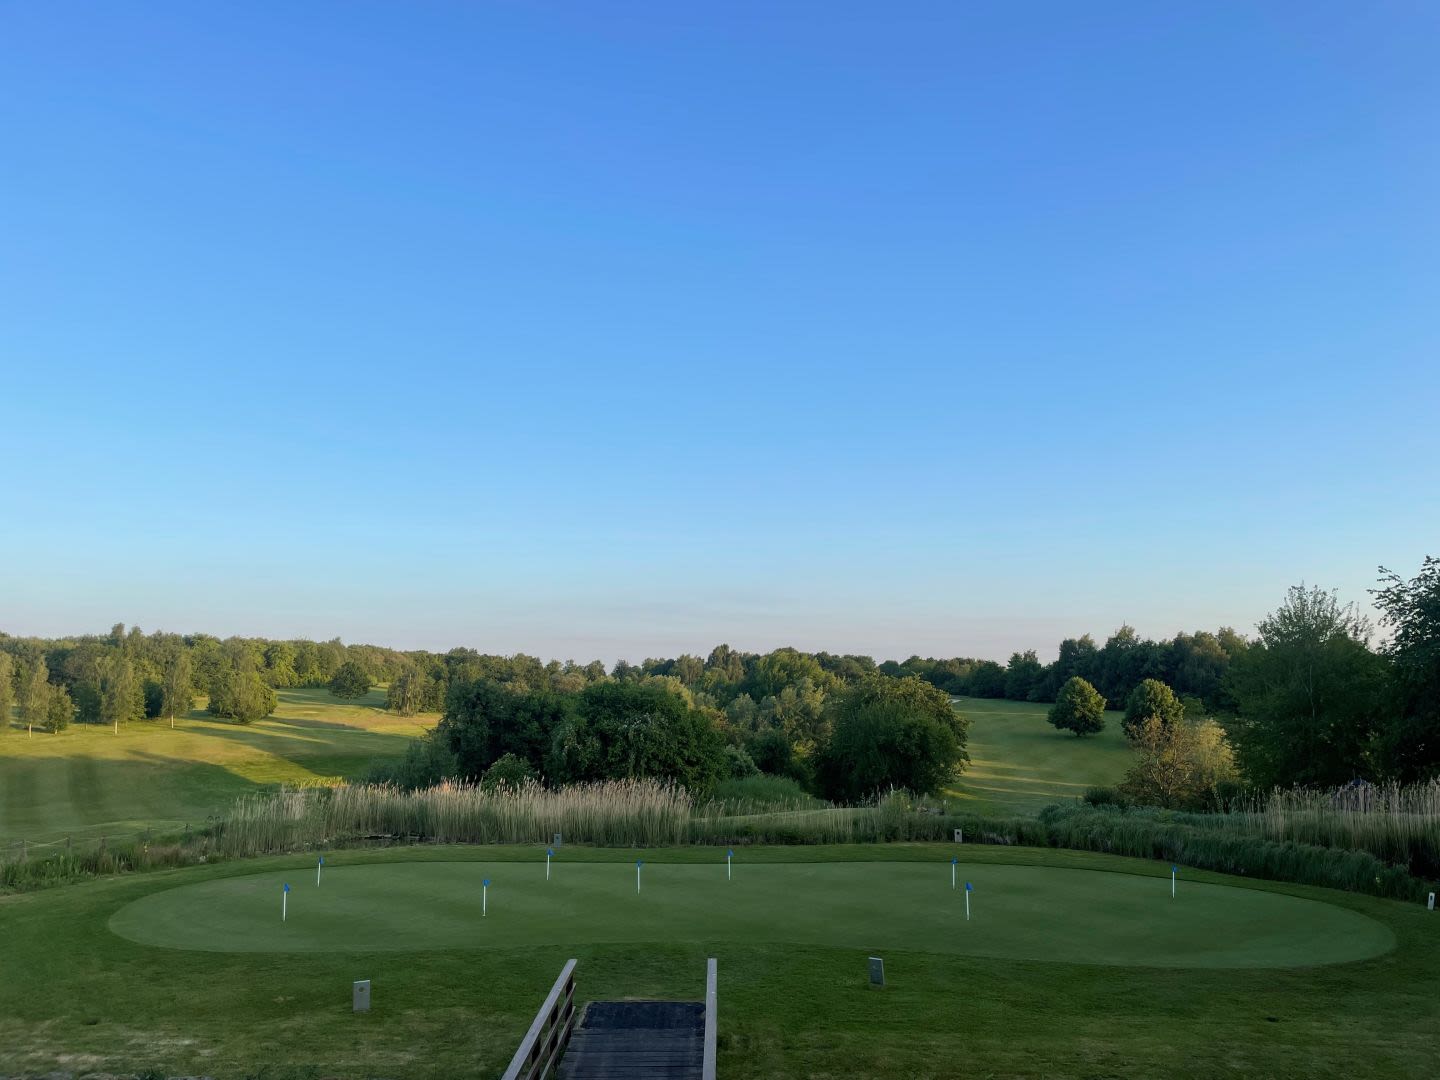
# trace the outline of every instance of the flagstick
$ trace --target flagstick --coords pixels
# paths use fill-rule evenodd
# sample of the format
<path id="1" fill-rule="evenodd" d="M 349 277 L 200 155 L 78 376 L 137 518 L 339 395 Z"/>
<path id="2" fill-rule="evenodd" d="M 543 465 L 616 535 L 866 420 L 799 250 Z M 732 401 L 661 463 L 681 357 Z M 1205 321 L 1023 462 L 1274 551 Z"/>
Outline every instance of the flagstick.
<path id="1" fill-rule="evenodd" d="M 732 880 L 732 869 L 731 865 L 733 857 L 733 849 L 727 849 L 727 881 Z"/>
<path id="2" fill-rule="evenodd" d="M 550 879 L 551 873 L 551 859 L 553 855 L 553 849 L 547 847 L 546 858 L 546 877 L 547 883 Z"/>
<path id="3" fill-rule="evenodd" d="M 956 874 L 956 860 L 952 859 L 952 890 L 956 889 L 957 885 Z"/>
<path id="4" fill-rule="evenodd" d="M 641 867 L 644 863 L 637 859 L 636 868 L 636 878 L 637 896 L 641 891 Z"/>
<path id="5" fill-rule="evenodd" d="M 1172 902 L 1176 897 L 1176 879 L 1178 871 L 1178 867 L 1172 864 Z"/>
<path id="6" fill-rule="evenodd" d="M 283 887 L 282 894 L 282 923 L 287 921 L 288 915 L 288 895 L 289 889 L 288 884 Z"/>
<path id="7" fill-rule="evenodd" d="M 316 882 L 316 886 L 319 887 L 321 880 L 321 869 L 323 866 L 323 856 L 320 856 L 317 863 Z"/>
<path id="8" fill-rule="evenodd" d="M 488 917 L 488 891 L 489 879 L 485 879 L 482 884 L 482 917 Z"/>

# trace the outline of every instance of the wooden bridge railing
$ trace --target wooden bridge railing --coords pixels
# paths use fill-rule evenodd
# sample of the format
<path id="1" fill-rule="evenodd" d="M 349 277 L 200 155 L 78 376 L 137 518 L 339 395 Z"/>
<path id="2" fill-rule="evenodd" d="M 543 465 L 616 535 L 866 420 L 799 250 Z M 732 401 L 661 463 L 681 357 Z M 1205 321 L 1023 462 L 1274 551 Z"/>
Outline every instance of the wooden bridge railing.
<path id="1" fill-rule="evenodd" d="M 554 1072 L 571 1034 L 575 1021 L 575 994 L 574 971 L 578 960 L 572 958 L 565 965 L 501 1080 L 547 1080 Z"/>
<path id="2" fill-rule="evenodd" d="M 702 1080 L 716 1080 L 718 982 L 716 958 L 711 958 L 707 960 L 706 987 L 704 1006 L 704 1043 L 702 1065 Z"/>

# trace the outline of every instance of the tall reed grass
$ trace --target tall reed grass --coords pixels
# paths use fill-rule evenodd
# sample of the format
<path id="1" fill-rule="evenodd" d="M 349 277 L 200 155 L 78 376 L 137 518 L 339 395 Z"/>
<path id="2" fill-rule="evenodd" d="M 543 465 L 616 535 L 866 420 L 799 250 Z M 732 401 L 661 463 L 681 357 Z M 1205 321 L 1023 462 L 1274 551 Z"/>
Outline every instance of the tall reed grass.
<path id="1" fill-rule="evenodd" d="M 1223 815 L 1229 825 L 1275 840 L 1368 852 L 1384 861 L 1405 865 L 1418 876 L 1440 877 L 1440 777 L 1427 783 L 1406 786 L 1355 784 L 1329 791 L 1279 790 Z"/>
<path id="2" fill-rule="evenodd" d="M 689 794 L 674 785 L 648 780 L 616 780 L 551 789 L 531 780 L 518 786 L 483 787 L 451 781 L 409 793 L 385 784 L 294 789 L 242 798 L 217 831 L 217 845 L 228 855 L 252 855 L 343 844 L 361 840 L 408 840 L 444 843 L 544 843 L 560 832 L 566 841 L 607 846 L 656 846 L 686 843 L 692 809 Z"/>

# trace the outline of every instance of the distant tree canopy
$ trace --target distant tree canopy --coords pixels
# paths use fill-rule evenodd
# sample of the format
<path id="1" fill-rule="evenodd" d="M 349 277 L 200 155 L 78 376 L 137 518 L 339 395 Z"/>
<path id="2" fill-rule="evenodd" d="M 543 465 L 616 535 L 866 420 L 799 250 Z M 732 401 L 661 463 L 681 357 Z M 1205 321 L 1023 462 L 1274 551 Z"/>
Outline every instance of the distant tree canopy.
<path id="1" fill-rule="evenodd" d="M 1048 720 L 1055 727 L 1073 732 L 1076 736 L 1097 733 L 1103 730 L 1105 725 L 1104 716 L 1106 701 L 1090 683 L 1078 676 L 1071 676 L 1061 688 L 1054 706 L 1049 710 Z"/>
<path id="2" fill-rule="evenodd" d="M 343 663 L 331 680 L 328 689 L 332 695 L 343 700 L 357 700 L 366 696 L 369 692 L 371 685 L 370 675 L 358 661 L 350 660 Z"/>
<path id="3" fill-rule="evenodd" d="M 941 785 L 948 727 L 957 744 L 954 768 L 963 768 L 967 730 L 947 695 L 1054 702 L 1062 730 L 1092 730 L 1095 696 L 1126 708 L 1126 727 L 1133 739 L 1151 716 L 1168 728 L 1212 716 L 1233 741 L 1242 779 L 1251 785 L 1336 784 L 1356 778 L 1416 780 L 1440 774 L 1440 560 L 1431 557 L 1411 580 L 1383 569 L 1375 596 L 1389 639 L 1374 651 L 1363 619 L 1322 590 L 1298 588 L 1261 624 L 1253 642 L 1228 627 L 1152 641 L 1124 625 L 1098 645 L 1091 635 L 1065 638 L 1050 664 L 1032 650 L 1016 651 L 1007 664 L 972 658 L 886 660 L 784 648 L 757 655 L 719 644 L 708 653 L 613 664 L 490 655 L 462 648 L 436 653 L 326 642 L 150 633 L 118 624 L 107 633 L 54 639 L 0 637 L 0 732 L 14 724 L 50 731 L 67 710 L 75 723 L 115 724 L 185 715 L 198 695 L 208 696 L 211 714 L 247 722 L 274 711 L 277 689 L 330 687 L 359 698 L 374 684 L 385 687 L 387 707 L 403 715 L 444 713 L 435 734 L 405 758 L 405 777 L 459 776 L 479 781 L 506 754 L 549 783 L 605 775 L 662 775 L 704 791 L 717 778 L 758 770 L 794 779 L 811 790 L 872 793 L 879 787 Z M 920 761 L 907 765 L 897 747 L 911 747 Z"/>

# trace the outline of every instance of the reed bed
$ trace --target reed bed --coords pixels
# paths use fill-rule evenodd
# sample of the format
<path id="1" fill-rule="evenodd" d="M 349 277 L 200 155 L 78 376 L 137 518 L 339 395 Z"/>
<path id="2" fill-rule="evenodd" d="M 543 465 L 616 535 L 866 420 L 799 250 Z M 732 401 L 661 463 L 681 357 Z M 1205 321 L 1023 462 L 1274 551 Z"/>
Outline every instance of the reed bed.
<path id="1" fill-rule="evenodd" d="M 558 832 L 569 842 L 611 846 L 659 846 L 686 843 L 692 810 L 691 798 L 681 787 L 649 780 L 615 780 L 550 789 L 534 781 L 491 788 L 451 781 L 409 793 L 385 784 L 292 789 L 242 799 L 217 832 L 218 845 L 229 855 L 253 855 L 343 844 L 364 839 L 487 844 L 545 843 Z"/>

